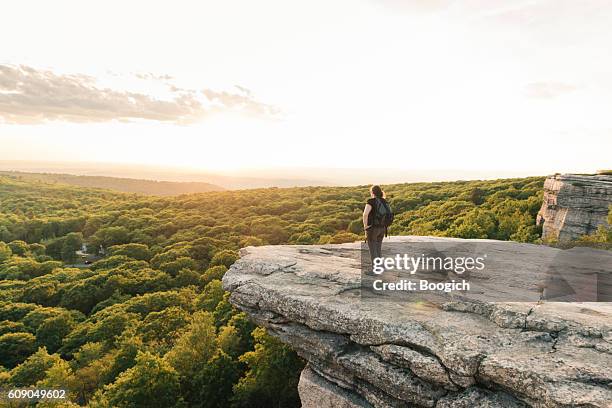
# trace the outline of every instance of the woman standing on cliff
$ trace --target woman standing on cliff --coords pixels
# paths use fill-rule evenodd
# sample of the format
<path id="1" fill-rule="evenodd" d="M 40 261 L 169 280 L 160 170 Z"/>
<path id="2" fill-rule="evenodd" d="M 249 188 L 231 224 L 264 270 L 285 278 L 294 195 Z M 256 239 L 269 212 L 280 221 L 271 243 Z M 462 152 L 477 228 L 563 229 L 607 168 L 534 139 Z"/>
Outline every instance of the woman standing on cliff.
<path id="1" fill-rule="evenodd" d="M 370 189 L 370 194 L 371 198 L 367 200 L 363 214 L 363 223 L 366 236 L 366 240 L 372 261 L 377 258 L 382 256 L 382 242 L 387 233 L 388 226 L 393 222 L 393 214 L 389 205 L 385 199 L 385 194 L 379 185 L 373 185 Z"/>

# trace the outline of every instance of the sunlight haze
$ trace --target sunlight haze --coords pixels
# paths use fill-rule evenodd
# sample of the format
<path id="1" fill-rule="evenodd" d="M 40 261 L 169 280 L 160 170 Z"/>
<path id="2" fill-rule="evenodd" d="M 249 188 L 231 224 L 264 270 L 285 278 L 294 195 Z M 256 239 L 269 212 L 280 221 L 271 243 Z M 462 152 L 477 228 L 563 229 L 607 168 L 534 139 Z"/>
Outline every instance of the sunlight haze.
<path id="1" fill-rule="evenodd" d="M 604 1 L 435 1 L 350 1 L 294 2 L 280 1 L 178 2 L 170 8 L 155 2 L 13 2 L 4 5 L 0 35 L 4 39 L 0 64 L 0 160 L 81 161 L 175 166 L 230 172 L 279 168 L 386 168 L 407 170 L 456 169 L 497 172 L 545 174 L 557 171 L 591 171 L 608 166 L 612 144 L 612 80 L 609 74 L 612 69 L 612 4 Z M 24 35 L 35 27 L 40 36 Z"/>

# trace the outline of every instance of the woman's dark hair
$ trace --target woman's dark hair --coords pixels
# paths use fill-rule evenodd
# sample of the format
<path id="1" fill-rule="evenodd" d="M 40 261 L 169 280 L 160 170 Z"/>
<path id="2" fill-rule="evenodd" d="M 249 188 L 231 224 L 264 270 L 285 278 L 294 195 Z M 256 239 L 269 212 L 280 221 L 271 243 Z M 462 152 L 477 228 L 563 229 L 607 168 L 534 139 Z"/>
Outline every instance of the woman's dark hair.
<path id="1" fill-rule="evenodd" d="M 381 188 L 381 187 L 377 185 L 373 185 L 370 189 L 370 191 L 375 197 L 380 198 L 384 198 L 385 194 Z"/>

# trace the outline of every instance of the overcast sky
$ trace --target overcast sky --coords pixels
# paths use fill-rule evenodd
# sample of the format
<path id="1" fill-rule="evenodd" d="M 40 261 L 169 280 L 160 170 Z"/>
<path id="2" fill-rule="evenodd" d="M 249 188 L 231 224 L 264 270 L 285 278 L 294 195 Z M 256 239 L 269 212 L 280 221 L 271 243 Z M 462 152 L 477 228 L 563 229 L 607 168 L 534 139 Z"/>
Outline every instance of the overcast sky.
<path id="1" fill-rule="evenodd" d="M 177 165 L 219 170 L 297 166 L 423 169 L 512 170 L 542 174 L 558 171 L 589 171 L 612 166 L 612 1 L 539 0 L 525 1 L 467 0 L 402 1 L 398 0 L 254 1 L 68 1 L 38 2 L 21 0 L 5 2 L 0 19 L 0 160 L 68 160 Z"/>

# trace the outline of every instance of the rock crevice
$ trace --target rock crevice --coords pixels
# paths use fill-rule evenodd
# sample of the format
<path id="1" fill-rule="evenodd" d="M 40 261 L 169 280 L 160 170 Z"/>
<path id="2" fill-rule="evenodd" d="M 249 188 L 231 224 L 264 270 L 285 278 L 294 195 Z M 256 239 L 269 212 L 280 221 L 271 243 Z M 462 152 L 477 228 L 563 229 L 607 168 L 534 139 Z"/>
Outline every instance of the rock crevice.
<path id="1" fill-rule="evenodd" d="M 358 243 L 324 246 L 278 246 L 250 247 L 242 250 L 241 257 L 223 277 L 224 288 L 231 292 L 230 301 L 271 333 L 294 348 L 309 363 L 301 377 L 299 389 L 303 407 L 329 408 L 336 407 L 611 407 L 612 396 L 610 368 L 612 364 L 612 306 L 608 303 L 505 303 L 475 302 L 450 298 L 434 302 L 365 301 L 360 295 L 360 275 Z M 507 257 L 525 257 L 525 274 L 539 252 L 554 249 L 507 242 Z M 405 243 L 429 239 L 421 237 L 392 237 L 391 241 Z"/>

